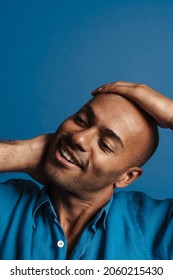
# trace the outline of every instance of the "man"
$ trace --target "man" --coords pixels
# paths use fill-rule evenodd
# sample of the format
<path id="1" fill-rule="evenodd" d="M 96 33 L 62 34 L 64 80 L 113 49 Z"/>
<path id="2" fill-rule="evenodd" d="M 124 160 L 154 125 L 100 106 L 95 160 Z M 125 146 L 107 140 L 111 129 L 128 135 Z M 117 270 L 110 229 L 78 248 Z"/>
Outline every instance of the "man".
<path id="1" fill-rule="evenodd" d="M 156 201 L 139 192 L 115 192 L 116 187 L 122 188 L 127 186 L 142 174 L 142 166 L 152 155 L 157 147 L 158 141 L 158 134 L 157 127 L 153 118 L 160 124 L 167 127 L 172 127 L 170 104 L 172 109 L 172 101 L 145 86 L 137 85 L 130 83 L 114 83 L 103 86 L 92 93 L 96 96 L 91 100 L 76 113 L 63 122 L 58 128 L 55 134 L 40 136 L 31 140 L 8 142 L 2 142 L 0 146 L 0 171 L 21 171 L 29 174 L 38 181 L 46 185 L 41 190 L 33 181 L 12 180 L 0 185 L 0 241 L 0 259 L 173 259 L 172 249 L 173 243 L 172 233 L 173 227 L 172 216 L 173 200 Z M 135 101 L 137 105 L 128 99 Z"/>

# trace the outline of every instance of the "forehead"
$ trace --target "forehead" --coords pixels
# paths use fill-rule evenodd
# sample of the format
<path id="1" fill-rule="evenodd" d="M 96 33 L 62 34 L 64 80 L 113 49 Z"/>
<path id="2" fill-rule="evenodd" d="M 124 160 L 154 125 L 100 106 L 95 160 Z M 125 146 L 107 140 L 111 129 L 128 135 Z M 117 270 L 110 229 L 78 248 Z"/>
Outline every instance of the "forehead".
<path id="1" fill-rule="evenodd" d="M 87 104 L 93 109 L 95 116 L 96 121 L 98 125 L 112 130 L 122 138 L 123 142 L 131 141 L 130 140 L 134 141 L 134 137 L 138 137 L 145 130 L 146 126 L 146 121 L 143 115 L 139 109 L 130 101 L 123 97 L 117 95 L 109 94 L 101 94 L 91 99 Z"/>

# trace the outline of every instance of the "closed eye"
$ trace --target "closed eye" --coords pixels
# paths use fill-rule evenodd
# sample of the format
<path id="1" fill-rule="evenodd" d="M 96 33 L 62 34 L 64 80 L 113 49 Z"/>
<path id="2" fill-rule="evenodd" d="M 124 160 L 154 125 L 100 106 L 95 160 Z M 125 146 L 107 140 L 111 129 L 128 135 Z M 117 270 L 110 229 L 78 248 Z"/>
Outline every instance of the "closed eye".
<path id="1" fill-rule="evenodd" d="M 99 146 L 103 151 L 107 153 L 112 152 L 114 151 L 101 139 L 99 139 Z"/>
<path id="2" fill-rule="evenodd" d="M 84 121 L 86 120 L 79 115 L 76 115 L 74 118 L 75 122 L 79 125 L 83 127 L 88 127 L 88 125 L 87 121 Z"/>

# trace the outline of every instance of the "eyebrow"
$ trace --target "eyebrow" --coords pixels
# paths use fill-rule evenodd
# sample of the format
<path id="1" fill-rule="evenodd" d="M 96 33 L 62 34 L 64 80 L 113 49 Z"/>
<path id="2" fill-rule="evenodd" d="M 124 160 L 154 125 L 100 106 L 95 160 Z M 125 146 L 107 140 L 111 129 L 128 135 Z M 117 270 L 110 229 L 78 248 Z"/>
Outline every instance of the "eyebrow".
<path id="1" fill-rule="evenodd" d="M 104 134 L 108 137 L 109 137 L 117 143 L 117 142 L 122 146 L 120 147 L 124 148 L 124 145 L 121 139 L 116 133 L 111 130 L 107 128 L 104 129 Z"/>
<path id="2" fill-rule="evenodd" d="M 88 112 L 90 115 L 90 117 L 95 118 L 96 118 L 96 115 L 94 110 L 92 106 L 88 104 L 87 104 L 83 107 L 86 108 Z"/>
<path id="3" fill-rule="evenodd" d="M 115 132 L 108 128 L 104 128 L 103 131 L 105 135 L 115 141 L 116 143 L 117 145 L 117 143 L 120 144 L 121 147 L 124 148 L 124 145 L 122 140 Z M 88 104 L 87 104 L 83 107 L 87 109 L 89 116 L 93 118 L 94 119 L 96 119 L 96 114 L 92 106 Z"/>

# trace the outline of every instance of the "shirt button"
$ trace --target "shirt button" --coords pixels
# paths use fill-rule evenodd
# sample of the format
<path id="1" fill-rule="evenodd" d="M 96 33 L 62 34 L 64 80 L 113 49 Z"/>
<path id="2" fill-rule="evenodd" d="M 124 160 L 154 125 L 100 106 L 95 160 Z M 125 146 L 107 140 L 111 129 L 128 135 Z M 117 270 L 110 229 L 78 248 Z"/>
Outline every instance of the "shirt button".
<path id="1" fill-rule="evenodd" d="M 57 245 L 60 249 L 61 248 L 64 246 L 64 242 L 61 240 L 60 239 L 57 243 Z"/>

